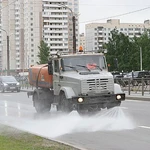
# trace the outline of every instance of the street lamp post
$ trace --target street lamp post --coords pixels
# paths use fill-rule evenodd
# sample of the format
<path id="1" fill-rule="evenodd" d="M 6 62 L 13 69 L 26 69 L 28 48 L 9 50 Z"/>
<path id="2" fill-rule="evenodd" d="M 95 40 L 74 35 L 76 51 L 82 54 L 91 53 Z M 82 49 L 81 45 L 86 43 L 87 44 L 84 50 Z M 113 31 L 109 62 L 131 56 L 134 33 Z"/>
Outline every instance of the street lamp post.
<path id="1" fill-rule="evenodd" d="M 6 30 L 5 30 L 1 28 L 0 29 L 2 30 L 6 33 L 7 43 L 7 75 L 10 75 L 10 66 L 9 63 L 10 65 L 9 52 L 9 37 Z"/>
<path id="2" fill-rule="evenodd" d="M 142 48 L 140 46 L 140 69 L 142 72 Z"/>
<path id="3" fill-rule="evenodd" d="M 75 17 L 73 13 L 72 9 L 62 3 L 63 4 L 60 4 L 58 5 L 66 8 L 69 9 L 72 15 L 73 29 L 73 53 L 76 53 L 76 30 L 75 25 L 76 25 L 75 21 Z"/>

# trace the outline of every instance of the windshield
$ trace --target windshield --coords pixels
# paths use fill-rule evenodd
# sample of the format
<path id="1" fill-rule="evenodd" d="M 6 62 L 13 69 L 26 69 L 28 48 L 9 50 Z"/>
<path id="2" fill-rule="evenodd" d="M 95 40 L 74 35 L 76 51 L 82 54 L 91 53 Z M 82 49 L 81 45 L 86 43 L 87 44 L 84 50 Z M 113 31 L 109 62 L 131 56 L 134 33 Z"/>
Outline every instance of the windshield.
<path id="1" fill-rule="evenodd" d="M 74 67 L 78 70 L 89 70 L 87 69 L 94 70 L 99 70 L 99 68 L 104 69 L 106 69 L 106 63 L 105 58 L 104 56 L 96 55 L 80 55 L 82 56 L 78 56 L 64 57 L 62 60 L 62 64 L 64 72 L 65 71 L 69 71 L 73 69 L 65 66 L 70 66 Z"/>
<path id="2" fill-rule="evenodd" d="M 6 77 L 1 77 L 2 81 L 5 82 L 17 82 L 15 78 L 11 76 L 4 76 Z"/>

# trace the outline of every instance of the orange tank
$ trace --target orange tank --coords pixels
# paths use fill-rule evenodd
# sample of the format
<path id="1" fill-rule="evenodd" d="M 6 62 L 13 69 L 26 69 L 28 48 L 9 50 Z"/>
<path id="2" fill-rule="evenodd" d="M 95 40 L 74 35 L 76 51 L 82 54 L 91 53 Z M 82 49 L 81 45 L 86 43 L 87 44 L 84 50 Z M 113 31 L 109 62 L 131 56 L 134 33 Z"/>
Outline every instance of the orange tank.
<path id="1" fill-rule="evenodd" d="M 38 74 L 39 74 L 38 81 L 38 87 L 51 88 L 53 84 L 53 76 L 48 74 L 48 67 L 46 65 L 48 64 L 41 64 L 43 65 L 38 65 L 30 67 L 29 70 L 29 84 L 33 86 L 36 86 L 36 82 Z M 40 70 L 40 74 L 39 72 Z M 44 67 L 45 66 L 47 67 Z"/>

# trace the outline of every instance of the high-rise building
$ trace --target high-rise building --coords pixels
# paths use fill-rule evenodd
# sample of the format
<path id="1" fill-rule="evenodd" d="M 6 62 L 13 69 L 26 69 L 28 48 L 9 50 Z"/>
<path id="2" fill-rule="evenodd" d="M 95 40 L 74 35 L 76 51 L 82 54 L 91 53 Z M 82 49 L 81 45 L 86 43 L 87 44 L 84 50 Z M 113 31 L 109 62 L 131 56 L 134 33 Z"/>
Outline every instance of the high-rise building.
<path id="1" fill-rule="evenodd" d="M 85 34 L 83 33 L 81 34 L 80 35 L 79 42 L 79 46 L 81 46 L 83 50 L 84 52 L 85 50 L 85 46 L 86 48 L 85 43 Z"/>
<path id="2" fill-rule="evenodd" d="M 85 28 L 86 34 L 86 50 L 89 51 L 97 51 L 102 49 L 103 44 L 108 42 L 109 38 L 110 36 L 111 38 L 111 34 L 110 32 L 115 29 L 116 29 L 120 32 L 121 32 L 130 37 L 134 37 L 135 36 L 140 37 L 140 36 L 144 31 L 146 29 L 150 29 L 150 20 L 143 21 L 145 22 L 143 23 L 120 23 L 120 20 L 118 19 L 110 19 L 109 21 L 108 19 L 106 23 L 91 23 L 86 25 L 86 30 Z"/>
<path id="3" fill-rule="evenodd" d="M 0 73 L 2 70 L 2 31 L 0 30 Z M 1 29 L 1 14 L 2 10 L 1 12 L 2 5 L 1 7 L 2 3 L 1 4 L 2 0 L 0 0 L 0 27 Z"/>
<path id="4" fill-rule="evenodd" d="M 6 1 L 1 1 L 0 6 L 2 8 L 0 12 L 0 20 L 1 20 L 0 24 L 1 28 L 0 33 L 0 66 L 3 70 L 7 69 L 7 36 L 9 36 L 9 48 L 10 56 L 9 54 L 10 62 L 10 69 L 26 69 L 33 65 L 37 64 L 38 60 L 37 56 L 39 51 L 38 46 L 40 45 L 40 41 L 43 40 L 46 42 L 52 51 L 56 50 L 68 52 L 72 52 L 73 44 L 73 32 L 72 15 L 76 16 L 76 31 L 77 45 L 78 43 L 78 13 L 79 9 L 78 0 L 15 0 L 17 1 L 11 0 L 4 0 Z M 78 44 L 77 47 L 78 49 Z"/>
<path id="5" fill-rule="evenodd" d="M 72 17 L 73 15 L 76 16 L 76 36 L 78 41 L 78 14 L 79 8 L 78 10 L 79 5 L 78 4 L 78 0 L 43 0 L 43 33 L 44 41 L 48 43 L 48 45 L 52 51 L 59 50 L 59 51 L 72 52 L 73 50 L 73 28 Z"/>
<path id="6" fill-rule="evenodd" d="M 32 64 L 33 65 L 37 64 L 38 60 L 38 58 L 37 56 L 39 51 L 38 46 L 40 45 L 40 41 L 42 40 L 43 23 L 42 12 L 42 0 L 24 0 L 24 64 L 25 68 L 29 68 Z"/>
<path id="7" fill-rule="evenodd" d="M 6 0 L 1 2 L 1 8 L 2 6 L 1 13 L 1 26 L 2 40 L 1 38 L 2 46 L 2 68 L 3 70 L 7 70 L 8 58 L 9 58 L 9 65 L 10 69 L 16 69 L 23 68 L 24 66 L 24 43 L 23 45 L 24 39 L 24 19 L 23 21 L 24 16 L 23 11 L 24 9 L 23 0 L 18 0 L 13 3 L 15 1 L 11 0 Z M 7 40 L 7 37 L 9 37 L 9 40 Z M 9 46 L 9 53 L 7 47 L 8 49 Z M 7 44 L 9 44 L 8 48 Z M 8 57 L 8 53 L 9 55 Z"/>

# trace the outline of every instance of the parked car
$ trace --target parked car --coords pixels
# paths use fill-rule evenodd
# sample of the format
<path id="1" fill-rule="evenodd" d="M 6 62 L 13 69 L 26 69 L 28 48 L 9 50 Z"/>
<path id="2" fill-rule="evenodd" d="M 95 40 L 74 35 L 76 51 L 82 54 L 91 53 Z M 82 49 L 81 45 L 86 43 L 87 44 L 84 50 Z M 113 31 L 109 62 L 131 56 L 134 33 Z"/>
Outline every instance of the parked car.
<path id="1" fill-rule="evenodd" d="M 11 92 L 15 91 L 20 92 L 20 87 L 21 89 L 20 83 L 14 78 L 16 77 L 10 76 L 0 76 L 0 90 L 2 93 L 6 91 L 13 91 Z"/>
<path id="2" fill-rule="evenodd" d="M 130 79 L 128 78 L 130 78 L 131 83 L 134 85 L 139 85 L 137 84 L 141 83 L 142 80 L 141 79 L 143 78 L 145 83 L 148 84 L 149 82 L 150 76 L 150 72 L 148 71 L 134 71 L 132 72 L 131 72 L 125 75 L 124 78 Z"/>

